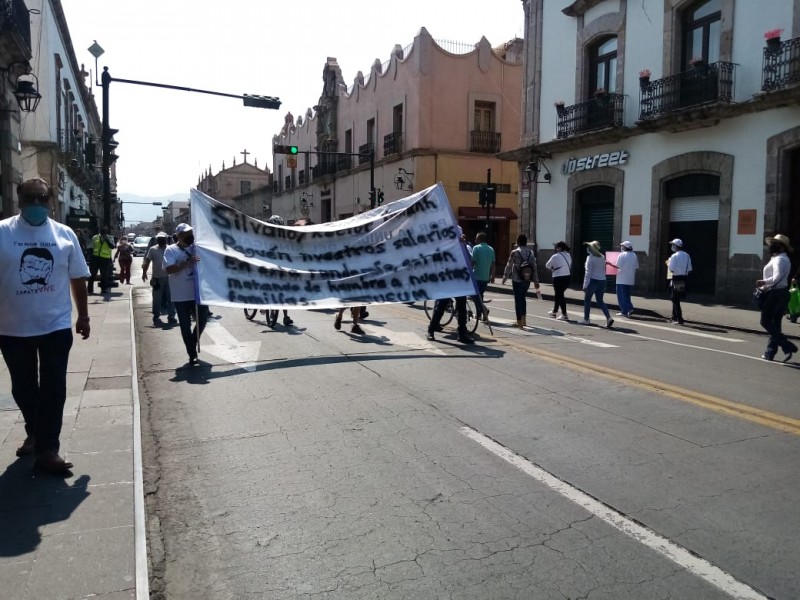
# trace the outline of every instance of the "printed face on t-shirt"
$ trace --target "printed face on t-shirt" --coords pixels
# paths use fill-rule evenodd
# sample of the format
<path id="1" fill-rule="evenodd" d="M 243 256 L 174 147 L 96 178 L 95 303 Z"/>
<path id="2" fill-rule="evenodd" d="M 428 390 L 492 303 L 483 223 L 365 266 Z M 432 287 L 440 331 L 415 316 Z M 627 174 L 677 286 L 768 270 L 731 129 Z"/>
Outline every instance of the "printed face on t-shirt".
<path id="1" fill-rule="evenodd" d="M 21 283 L 29 288 L 43 286 L 47 285 L 48 280 L 53 271 L 54 260 L 50 251 L 44 248 L 28 248 L 22 253 L 19 270 Z"/>

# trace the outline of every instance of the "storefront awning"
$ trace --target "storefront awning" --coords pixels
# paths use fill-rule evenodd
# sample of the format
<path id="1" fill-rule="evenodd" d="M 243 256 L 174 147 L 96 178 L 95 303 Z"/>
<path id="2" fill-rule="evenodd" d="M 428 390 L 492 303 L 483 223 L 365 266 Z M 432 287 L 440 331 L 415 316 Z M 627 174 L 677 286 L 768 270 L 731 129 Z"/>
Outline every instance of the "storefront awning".
<path id="1" fill-rule="evenodd" d="M 467 221 L 474 220 L 486 220 L 486 208 L 482 207 L 458 207 L 458 219 Z M 489 220 L 496 221 L 505 221 L 516 220 L 518 217 L 512 209 L 502 207 L 490 208 Z"/>

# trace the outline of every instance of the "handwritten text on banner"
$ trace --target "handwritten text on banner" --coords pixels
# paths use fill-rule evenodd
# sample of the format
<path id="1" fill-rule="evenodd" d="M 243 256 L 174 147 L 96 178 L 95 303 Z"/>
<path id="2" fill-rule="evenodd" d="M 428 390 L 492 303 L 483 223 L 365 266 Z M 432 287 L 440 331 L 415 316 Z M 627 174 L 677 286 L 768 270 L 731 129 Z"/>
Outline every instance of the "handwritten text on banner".
<path id="1" fill-rule="evenodd" d="M 458 229 L 443 188 L 436 185 L 413 195 L 341 221 L 298 227 L 273 225 L 246 216 L 196 190 L 191 190 L 192 219 L 198 255 L 202 258 L 198 264 L 199 296 L 202 303 L 210 305 L 285 308 L 333 308 L 371 304 L 417 301 L 475 294 L 475 288 L 468 256 L 458 237 Z"/>

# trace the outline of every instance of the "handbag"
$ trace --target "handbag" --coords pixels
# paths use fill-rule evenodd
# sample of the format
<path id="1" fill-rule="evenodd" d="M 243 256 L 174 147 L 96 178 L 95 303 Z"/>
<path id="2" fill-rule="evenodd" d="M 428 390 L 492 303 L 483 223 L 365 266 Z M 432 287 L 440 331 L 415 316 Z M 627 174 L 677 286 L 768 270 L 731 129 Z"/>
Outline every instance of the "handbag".
<path id="1" fill-rule="evenodd" d="M 150 281 L 150 284 L 154 291 L 160 289 L 160 282 L 158 278 L 153 277 Z"/>

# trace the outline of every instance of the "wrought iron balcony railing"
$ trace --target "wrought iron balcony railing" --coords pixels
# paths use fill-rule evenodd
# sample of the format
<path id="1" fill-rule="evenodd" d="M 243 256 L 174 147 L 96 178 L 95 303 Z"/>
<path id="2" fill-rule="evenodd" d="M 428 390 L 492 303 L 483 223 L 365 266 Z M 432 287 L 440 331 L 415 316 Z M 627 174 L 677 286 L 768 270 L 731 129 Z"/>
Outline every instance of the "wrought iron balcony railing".
<path id="1" fill-rule="evenodd" d="M 12 60 L 27 60 L 31 58 L 31 45 L 30 12 L 23 0 L 0 0 L 0 34 L 5 35 L 10 34 L 15 38 L 21 52 L 21 55 L 17 57 L 11 57 Z"/>
<path id="2" fill-rule="evenodd" d="M 336 167 L 337 171 L 343 171 L 348 170 L 352 168 L 352 156 L 348 155 L 337 155 L 336 160 Z"/>
<path id="3" fill-rule="evenodd" d="M 313 166 L 312 169 L 312 178 L 315 179 L 327 175 L 331 175 L 337 173 L 337 166 L 334 160 L 329 161 L 325 161 Z"/>
<path id="4" fill-rule="evenodd" d="M 589 100 L 570 106 L 557 106 L 558 119 L 557 128 L 557 138 L 562 139 L 572 137 L 579 134 L 595 130 L 611 127 L 623 127 L 624 95 L 619 94 L 599 93 Z"/>
<path id="5" fill-rule="evenodd" d="M 734 96 L 735 64 L 721 61 L 709 64 L 699 63 L 689 70 L 640 85 L 640 120 L 652 119 L 664 116 L 672 111 L 710 103 L 731 102 Z"/>
<path id="6" fill-rule="evenodd" d="M 369 155 L 371 151 L 374 151 L 374 146 L 371 142 L 363 145 L 359 146 L 358 152 L 359 154 L 358 161 L 358 165 L 370 162 Z"/>
<path id="7" fill-rule="evenodd" d="M 490 153 L 492 154 L 500 152 L 501 146 L 501 132 L 482 131 L 474 130 L 470 132 L 470 152 L 483 153 Z"/>
<path id="8" fill-rule="evenodd" d="M 403 149 L 402 144 L 403 139 L 402 132 L 397 131 L 384 136 L 384 156 L 401 153 Z"/>
<path id="9" fill-rule="evenodd" d="M 774 43 L 768 42 L 763 51 L 762 86 L 762 91 L 770 91 L 780 89 L 789 85 L 800 82 L 800 38 L 795 38 L 786 41 Z"/>

